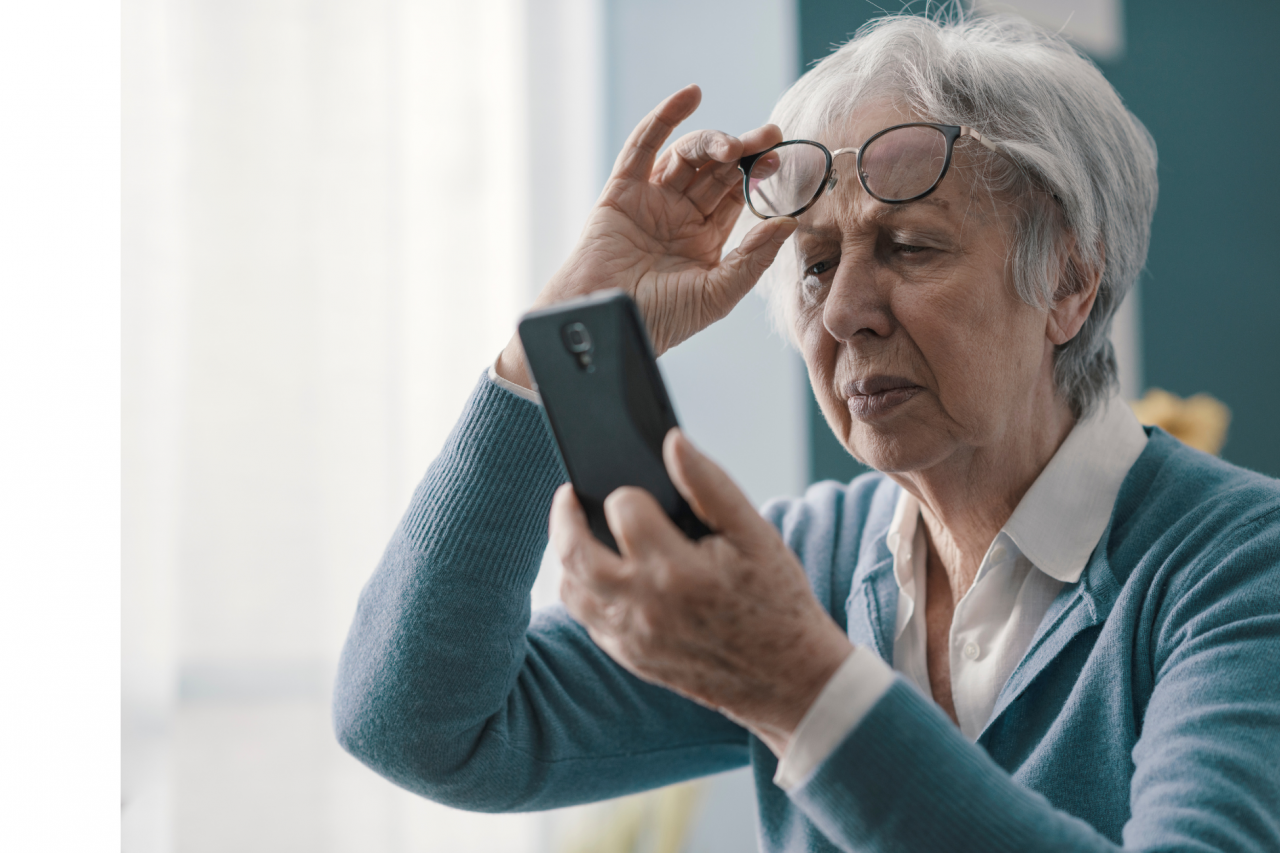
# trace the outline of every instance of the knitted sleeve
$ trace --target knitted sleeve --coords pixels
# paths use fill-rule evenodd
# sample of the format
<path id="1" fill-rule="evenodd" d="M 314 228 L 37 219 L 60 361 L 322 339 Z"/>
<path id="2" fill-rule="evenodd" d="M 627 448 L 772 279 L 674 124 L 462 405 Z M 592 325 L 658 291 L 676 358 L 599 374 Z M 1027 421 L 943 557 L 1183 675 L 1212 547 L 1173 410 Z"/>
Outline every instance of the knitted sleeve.
<path id="1" fill-rule="evenodd" d="M 1169 550 L 1151 549 L 1137 571 L 1153 575 L 1125 649 L 1094 649 L 1098 656 L 1134 657 L 1138 677 L 1149 681 L 1125 716 L 1129 724 L 1070 732 L 1085 705 L 1103 706 L 1123 695 L 1118 684 L 1071 693 L 1050 731 L 1053 738 L 1075 743 L 1074 754 L 1111 762 L 1131 773 L 1128 791 L 1111 791 L 1103 781 L 1112 768 L 1098 765 L 1096 777 L 1078 779 L 1077 790 L 1118 803 L 1122 837 L 1110 837 L 1014 779 L 980 747 L 967 741 L 936 706 L 900 679 L 835 750 L 789 797 L 835 845 L 846 851 L 933 850 L 966 851 L 1280 851 L 1280 583 L 1280 509 L 1258 514 L 1242 503 L 1222 510 L 1243 520 L 1229 530 L 1201 534 L 1195 514 L 1182 527 L 1164 528 Z"/>
<path id="2" fill-rule="evenodd" d="M 561 607 L 530 613 L 530 592 L 547 540 L 547 520 L 553 491 L 566 478 L 538 406 L 482 378 L 440 456 L 433 462 L 361 598 L 340 662 L 333 704 L 334 726 L 342 746 L 381 775 L 410 790 L 447 805 L 481 812 L 544 809 L 613 797 L 735 767 L 747 762 L 747 732 L 717 713 L 632 676 L 607 657 Z"/>

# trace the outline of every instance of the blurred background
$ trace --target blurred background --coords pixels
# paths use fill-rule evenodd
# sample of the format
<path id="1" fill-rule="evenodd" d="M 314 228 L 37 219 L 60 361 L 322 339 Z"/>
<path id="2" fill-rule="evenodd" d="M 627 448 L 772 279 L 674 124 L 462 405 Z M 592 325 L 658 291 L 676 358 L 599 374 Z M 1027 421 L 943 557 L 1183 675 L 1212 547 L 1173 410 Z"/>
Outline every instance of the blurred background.
<path id="1" fill-rule="evenodd" d="M 878 11 L 864 0 L 363 0 L 123 0 L 123 52 L 123 847 L 127 852 L 260 851 L 735 851 L 755 849 L 752 783 L 742 771 L 648 797 L 542 815 L 482 816 L 448 810 L 399 791 L 341 752 L 329 731 L 328 698 L 335 664 L 359 591 L 471 388 L 511 335 L 517 317 L 568 252 L 626 134 L 656 102 L 691 81 L 703 86 L 703 106 L 688 125 L 741 132 L 764 122 L 775 100 L 806 68 Z M 1280 290 L 1271 260 L 1279 178 L 1272 167 L 1280 60 L 1268 40 L 1280 25 L 1276 4 L 1231 0 L 1208 7 L 1185 0 L 982 0 L 983 8 L 1018 12 L 1062 31 L 1094 57 L 1159 144 L 1161 189 L 1147 274 L 1115 325 L 1124 393 L 1134 399 L 1153 386 L 1181 395 L 1212 393 L 1233 413 L 1225 459 L 1280 476 L 1275 426 L 1280 416 Z M 683 424 L 757 502 L 859 470 L 821 423 L 798 357 L 769 332 L 763 301 L 751 295 L 726 319 L 661 360 Z M 557 568 L 548 561 L 534 591 L 535 605 L 554 600 Z"/>

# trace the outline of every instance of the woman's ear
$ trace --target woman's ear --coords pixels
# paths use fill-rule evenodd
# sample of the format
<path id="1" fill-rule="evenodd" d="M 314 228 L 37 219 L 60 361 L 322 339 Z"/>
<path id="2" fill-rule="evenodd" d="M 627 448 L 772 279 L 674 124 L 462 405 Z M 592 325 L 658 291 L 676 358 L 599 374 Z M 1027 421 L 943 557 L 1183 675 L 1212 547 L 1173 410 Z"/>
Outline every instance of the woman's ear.
<path id="1" fill-rule="evenodd" d="M 1100 245 L 1098 262 L 1093 265 L 1087 265 L 1079 252 L 1079 245 L 1073 234 L 1068 236 L 1059 285 L 1049 312 L 1047 327 L 1047 336 L 1053 345 L 1060 346 L 1073 339 L 1079 332 L 1089 315 L 1097 296 L 1103 271 L 1105 267 L 1105 248 Z"/>

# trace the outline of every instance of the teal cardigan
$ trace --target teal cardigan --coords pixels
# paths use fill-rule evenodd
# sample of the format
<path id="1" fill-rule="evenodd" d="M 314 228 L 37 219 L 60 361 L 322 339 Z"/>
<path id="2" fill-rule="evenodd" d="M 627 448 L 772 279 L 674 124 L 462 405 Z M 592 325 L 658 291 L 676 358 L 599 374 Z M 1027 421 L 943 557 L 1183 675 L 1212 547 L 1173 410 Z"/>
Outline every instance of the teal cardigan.
<path id="1" fill-rule="evenodd" d="M 1185 850 L 1280 851 L 1280 482 L 1230 466 L 1155 431 L 1122 485 L 1109 525 L 1078 583 L 1065 586 L 999 697 L 991 720 L 974 745 L 929 699 L 900 678 L 826 760 L 789 793 L 772 784 L 777 759 L 757 738 L 719 714 L 630 675 L 608 658 L 560 606 L 530 613 L 530 591 L 544 550 L 551 492 L 566 478 L 538 407 L 482 379 L 439 458 L 433 463 L 363 594 L 340 663 L 333 709 L 337 736 L 346 749 L 386 778 L 429 799 L 474 811 L 533 811 L 613 797 L 750 764 L 755 774 L 761 847 L 768 851 L 880 851 Z M 883 475 L 869 473 L 846 485 L 818 483 L 801 498 L 773 502 L 763 510 L 804 564 L 816 595 L 851 639 L 891 661 L 897 590 L 885 541 L 899 488 Z"/>

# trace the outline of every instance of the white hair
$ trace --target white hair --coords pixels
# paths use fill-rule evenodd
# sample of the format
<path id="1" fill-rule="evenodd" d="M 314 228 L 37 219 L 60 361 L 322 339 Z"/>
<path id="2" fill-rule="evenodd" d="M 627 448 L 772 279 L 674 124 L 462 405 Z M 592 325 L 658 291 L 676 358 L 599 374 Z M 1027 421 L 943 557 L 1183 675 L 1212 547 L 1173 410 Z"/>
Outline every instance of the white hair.
<path id="1" fill-rule="evenodd" d="M 977 17 L 954 6 L 932 16 L 893 15 L 872 21 L 802 77 L 779 99 L 770 119 L 789 138 L 813 138 L 845 123 L 856 108 L 875 100 L 894 99 L 930 121 L 973 127 L 1008 155 L 1012 163 L 962 138 L 986 190 L 1011 203 L 1014 214 L 1014 245 L 1010 265 L 1016 291 L 1027 303 L 1043 308 L 1083 284 L 1084 271 L 1102 269 L 1097 299 L 1079 334 L 1055 350 L 1054 380 L 1077 417 L 1086 417 L 1116 384 L 1116 362 L 1109 334 L 1114 313 L 1144 267 L 1157 194 L 1156 151 L 1151 136 L 1096 67 L 1061 38 L 1015 16 Z M 800 270 L 780 257 L 761 282 L 776 326 L 795 344 L 794 297 Z M 1081 269 L 1070 258 L 1073 241 Z M 755 219 L 745 209 L 743 227 Z"/>

